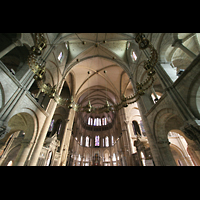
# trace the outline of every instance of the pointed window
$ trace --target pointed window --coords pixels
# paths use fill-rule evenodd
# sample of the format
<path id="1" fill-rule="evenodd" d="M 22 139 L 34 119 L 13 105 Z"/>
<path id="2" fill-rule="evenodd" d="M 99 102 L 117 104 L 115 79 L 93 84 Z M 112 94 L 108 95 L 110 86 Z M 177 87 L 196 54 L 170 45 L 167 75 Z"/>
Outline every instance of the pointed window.
<path id="1" fill-rule="evenodd" d="M 100 140 L 99 136 L 95 136 L 95 146 L 99 146 L 99 138 Z"/>
<path id="2" fill-rule="evenodd" d="M 89 147 L 89 136 L 86 136 L 85 146 L 88 147 Z"/>

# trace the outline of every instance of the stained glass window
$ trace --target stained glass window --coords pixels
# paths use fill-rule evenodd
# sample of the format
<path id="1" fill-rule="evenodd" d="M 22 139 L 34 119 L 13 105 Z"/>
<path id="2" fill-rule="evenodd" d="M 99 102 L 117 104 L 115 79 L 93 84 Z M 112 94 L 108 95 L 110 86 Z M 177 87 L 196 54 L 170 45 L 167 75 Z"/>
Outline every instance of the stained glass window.
<path id="1" fill-rule="evenodd" d="M 109 145 L 109 137 L 107 135 L 105 138 L 105 146 L 108 147 Z"/>
<path id="2" fill-rule="evenodd" d="M 94 126 L 97 126 L 97 119 L 95 117 L 94 122 Z"/>
<path id="3" fill-rule="evenodd" d="M 101 126 L 101 118 L 97 118 L 98 124 L 98 126 Z"/>
<path id="4" fill-rule="evenodd" d="M 94 119 L 90 117 L 89 117 L 87 121 L 88 126 L 89 125 L 98 126 L 107 125 L 107 119 L 106 117 L 100 118 L 94 118 Z M 108 119 L 109 120 L 111 121 L 111 119 Z"/>
<path id="5" fill-rule="evenodd" d="M 89 117 L 88 120 L 88 125 L 93 125 L 93 118 Z"/>
<path id="6" fill-rule="evenodd" d="M 99 136 L 95 136 L 95 146 L 99 146 Z"/>
<path id="7" fill-rule="evenodd" d="M 99 126 L 99 122 L 98 118 L 96 118 L 97 126 Z"/>
<path id="8" fill-rule="evenodd" d="M 53 118 L 49 127 L 49 130 L 47 131 L 52 132 L 54 123 L 54 119 Z"/>
<path id="9" fill-rule="evenodd" d="M 61 122 L 58 129 L 57 135 L 59 135 L 61 128 L 61 124 L 62 126 Z"/>

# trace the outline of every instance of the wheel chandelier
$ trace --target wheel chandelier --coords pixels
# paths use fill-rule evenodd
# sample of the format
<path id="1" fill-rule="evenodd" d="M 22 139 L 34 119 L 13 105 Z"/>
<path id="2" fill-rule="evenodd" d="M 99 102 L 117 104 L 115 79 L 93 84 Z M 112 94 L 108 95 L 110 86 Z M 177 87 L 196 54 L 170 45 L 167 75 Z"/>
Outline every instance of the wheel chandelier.
<path id="1" fill-rule="evenodd" d="M 105 105 L 97 108 L 91 105 L 90 101 L 87 102 L 89 103 L 85 106 L 80 105 L 75 102 L 72 95 L 71 99 L 65 99 L 61 97 L 61 96 L 57 94 L 57 85 L 52 86 L 49 84 L 44 83 L 45 66 L 44 62 L 39 64 L 39 59 L 41 55 L 43 50 L 47 47 L 47 41 L 45 37 L 44 38 L 44 33 L 35 33 L 35 46 L 32 47 L 30 54 L 28 58 L 28 65 L 35 75 L 33 76 L 36 81 L 37 85 L 40 90 L 56 101 L 58 105 L 66 106 L 70 109 L 74 109 L 76 112 L 99 113 L 105 112 L 107 113 L 111 111 L 117 111 L 124 107 L 128 107 L 128 105 L 136 102 L 140 97 L 140 96 L 144 95 L 146 90 L 151 87 L 154 81 L 155 70 L 154 67 L 156 65 L 158 58 L 158 54 L 156 50 L 150 42 L 143 33 L 136 33 L 135 40 L 138 44 L 140 50 L 144 50 L 148 48 L 150 49 L 150 58 L 142 62 L 145 64 L 143 66 L 146 71 L 147 77 L 144 81 L 140 83 L 136 82 L 136 94 L 126 97 L 122 95 L 120 103 L 110 105 L 106 98 Z"/>

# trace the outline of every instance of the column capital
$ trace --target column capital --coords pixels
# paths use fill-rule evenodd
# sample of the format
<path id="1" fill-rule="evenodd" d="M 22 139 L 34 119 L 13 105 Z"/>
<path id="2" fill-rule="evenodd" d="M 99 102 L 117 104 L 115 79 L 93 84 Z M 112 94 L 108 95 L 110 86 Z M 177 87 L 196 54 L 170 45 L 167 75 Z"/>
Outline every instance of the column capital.
<path id="1" fill-rule="evenodd" d="M 125 124 L 127 124 L 128 126 L 129 120 L 124 120 Z"/>

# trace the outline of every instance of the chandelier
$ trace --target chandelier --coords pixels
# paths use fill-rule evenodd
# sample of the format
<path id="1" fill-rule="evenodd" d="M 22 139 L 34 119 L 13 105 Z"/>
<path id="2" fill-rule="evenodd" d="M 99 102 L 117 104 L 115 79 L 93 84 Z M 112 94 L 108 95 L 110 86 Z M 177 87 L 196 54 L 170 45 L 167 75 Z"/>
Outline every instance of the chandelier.
<path id="1" fill-rule="evenodd" d="M 28 58 L 28 64 L 31 70 L 33 71 L 36 82 L 39 89 L 57 102 L 57 104 L 68 107 L 69 109 L 73 109 L 77 112 L 98 113 L 114 111 L 117 111 L 124 107 L 126 107 L 130 104 L 135 103 L 140 97 L 140 96 L 144 95 L 146 90 L 151 87 L 154 81 L 154 77 L 155 73 L 154 66 L 156 65 L 158 58 L 158 54 L 156 50 L 150 42 L 143 33 L 136 33 L 135 40 L 138 44 L 140 50 L 144 50 L 148 48 L 150 49 L 150 55 L 149 59 L 143 61 L 144 65 L 143 66 L 146 71 L 147 77 L 144 81 L 140 83 L 136 82 L 136 94 L 126 97 L 123 95 L 121 98 L 119 103 L 110 105 L 106 98 L 105 105 L 97 108 L 91 105 L 90 101 L 88 99 L 88 105 L 84 106 L 77 104 L 74 100 L 72 95 L 70 99 L 65 99 L 61 97 L 57 94 L 56 85 L 52 86 L 49 84 L 44 83 L 43 77 L 45 73 L 45 66 L 44 62 L 39 63 L 39 56 L 41 56 L 42 51 L 46 48 L 47 44 L 47 40 L 44 36 L 44 33 L 34 33 L 35 46 L 31 48 L 30 54 Z"/>

